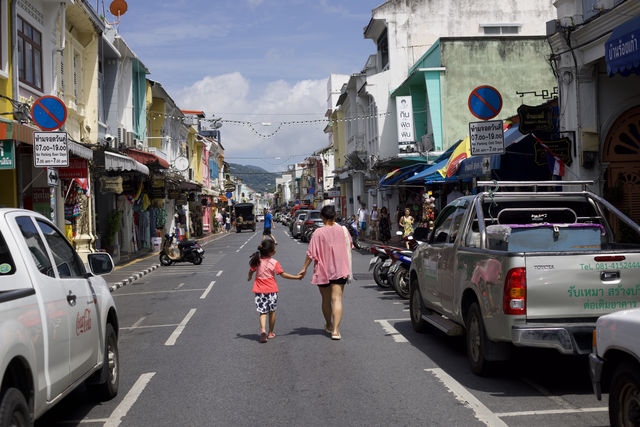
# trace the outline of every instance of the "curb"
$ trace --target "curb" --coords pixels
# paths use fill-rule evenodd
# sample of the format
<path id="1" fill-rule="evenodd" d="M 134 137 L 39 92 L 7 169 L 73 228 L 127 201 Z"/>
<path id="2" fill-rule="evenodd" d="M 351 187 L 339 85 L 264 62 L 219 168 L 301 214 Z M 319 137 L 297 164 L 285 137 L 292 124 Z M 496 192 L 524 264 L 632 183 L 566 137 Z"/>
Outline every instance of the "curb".
<path id="1" fill-rule="evenodd" d="M 109 286 L 110 292 L 113 292 L 118 289 L 123 287 L 139 279 L 145 275 L 159 268 L 160 264 L 155 264 L 150 267 L 140 272 L 133 274 L 123 281 L 117 282 Z"/>

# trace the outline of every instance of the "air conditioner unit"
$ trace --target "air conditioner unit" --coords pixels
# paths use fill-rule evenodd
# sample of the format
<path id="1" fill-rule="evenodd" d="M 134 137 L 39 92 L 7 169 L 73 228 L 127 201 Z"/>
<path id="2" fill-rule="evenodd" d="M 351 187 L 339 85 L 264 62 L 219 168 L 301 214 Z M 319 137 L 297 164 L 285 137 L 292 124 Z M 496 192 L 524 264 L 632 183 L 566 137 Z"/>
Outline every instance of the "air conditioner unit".
<path id="1" fill-rule="evenodd" d="M 118 128 L 117 131 L 117 144 L 125 145 L 127 132 L 125 128 Z"/>
<path id="2" fill-rule="evenodd" d="M 142 140 L 135 138 L 134 138 L 133 142 L 136 149 L 140 150 L 144 150 L 146 149 L 146 145 Z"/>
<path id="3" fill-rule="evenodd" d="M 125 146 L 128 148 L 135 148 L 134 137 L 134 133 L 132 132 L 127 132 L 126 135 L 126 139 Z"/>

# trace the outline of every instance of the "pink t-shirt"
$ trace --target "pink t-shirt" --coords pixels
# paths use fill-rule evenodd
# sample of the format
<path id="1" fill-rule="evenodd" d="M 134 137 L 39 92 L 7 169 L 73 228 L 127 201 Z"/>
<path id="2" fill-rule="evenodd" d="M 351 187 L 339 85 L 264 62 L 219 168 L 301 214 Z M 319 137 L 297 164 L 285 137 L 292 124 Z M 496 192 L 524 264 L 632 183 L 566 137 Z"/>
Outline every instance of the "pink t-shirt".
<path id="1" fill-rule="evenodd" d="M 314 272 L 311 283 L 316 285 L 329 283 L 332 280 L 348 277 L 351 272 L 351 267 L 349 259 L 349 252 L 353 246 L 349 233 L 345 233 L 344 227 L 337 224 L 321 227 L 314 232 L 308 247 L 307 255 L 314 261 Z"/>
<path id="2" fill-rule="evenodd" d="M 284 273 L 278 261 L 270 257 L 260 258 L 260 263 L 257 268 L 251 268 L 251 272 L 255 270 L 256 274 L 252 291 L 254 293 L 271 293 L 278 292 L 277 284 L 274 275 Z"/>

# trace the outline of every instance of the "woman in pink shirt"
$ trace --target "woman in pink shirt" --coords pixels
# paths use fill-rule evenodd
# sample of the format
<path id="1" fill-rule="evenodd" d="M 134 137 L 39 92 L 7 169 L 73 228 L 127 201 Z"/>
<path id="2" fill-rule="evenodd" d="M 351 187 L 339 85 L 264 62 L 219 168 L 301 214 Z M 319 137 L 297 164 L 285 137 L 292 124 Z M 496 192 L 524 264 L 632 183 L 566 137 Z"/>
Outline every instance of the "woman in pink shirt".
<path id="1" fill-rule="evenodd" d="M 322 298 L 322 310 L 325 320 L 325 331 L 331 334 L 331 339 L 340 340 L 341 336 L 339 330 L 342 314 L 342 298 L 344 286 L 351 277 L 351 250 L 353 246 L 349 232 L 342 226 L 335 223 L 336 212 L 334 206 L 325 206 L 321 211 L 321 215 L 324 225 L 313 233 L 307 252 L 306 258 L 302 269 L 299 274 L 304 276 L 310 263 L 314 260 L 314 271 L 311 283 L 317 285 Z"/>

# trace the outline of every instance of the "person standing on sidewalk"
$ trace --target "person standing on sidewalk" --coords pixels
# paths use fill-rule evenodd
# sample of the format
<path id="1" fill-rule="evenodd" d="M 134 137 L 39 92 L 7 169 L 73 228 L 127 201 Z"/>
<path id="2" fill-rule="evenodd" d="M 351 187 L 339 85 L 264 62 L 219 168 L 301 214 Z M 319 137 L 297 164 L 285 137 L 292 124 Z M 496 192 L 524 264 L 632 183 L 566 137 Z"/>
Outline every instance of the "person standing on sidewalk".
<path id="1" fill-rule="evenodd" d="M 369 219 L 370 238 L 373 240 L 379 240 L 378 228 L 379 214 L 376 204 L 373 204 Z"/>
<path id="2" fill-rule="evenodd" d="M 272 229 L 274 229 L 273 224 L 273 220 L 272 216 L 266 207 L 264 210 L 264 227 L 262 240 L 264 241 L 268 236 L 277 246 L 277 241 L 272 233 Z"/>
<path id="3" fill-rule="evenodd" d="M 379 224 L 379 236 L 381 241 L 386 244 L 390 241 L 391 237 L 391 225 L 390 216 L 386 207 L 383 206 L 380 211 Z"/>
<path id="4" fill-rule="evenodd" d="M 363 236 L 363 238 L 366 233 L 367 227 L 367 222 L 369 214 L 368 210 L 366 208 L 366 204 L 362 203 L 360 208 L 358 209 L 357 213 L 358 227 Z"/>

